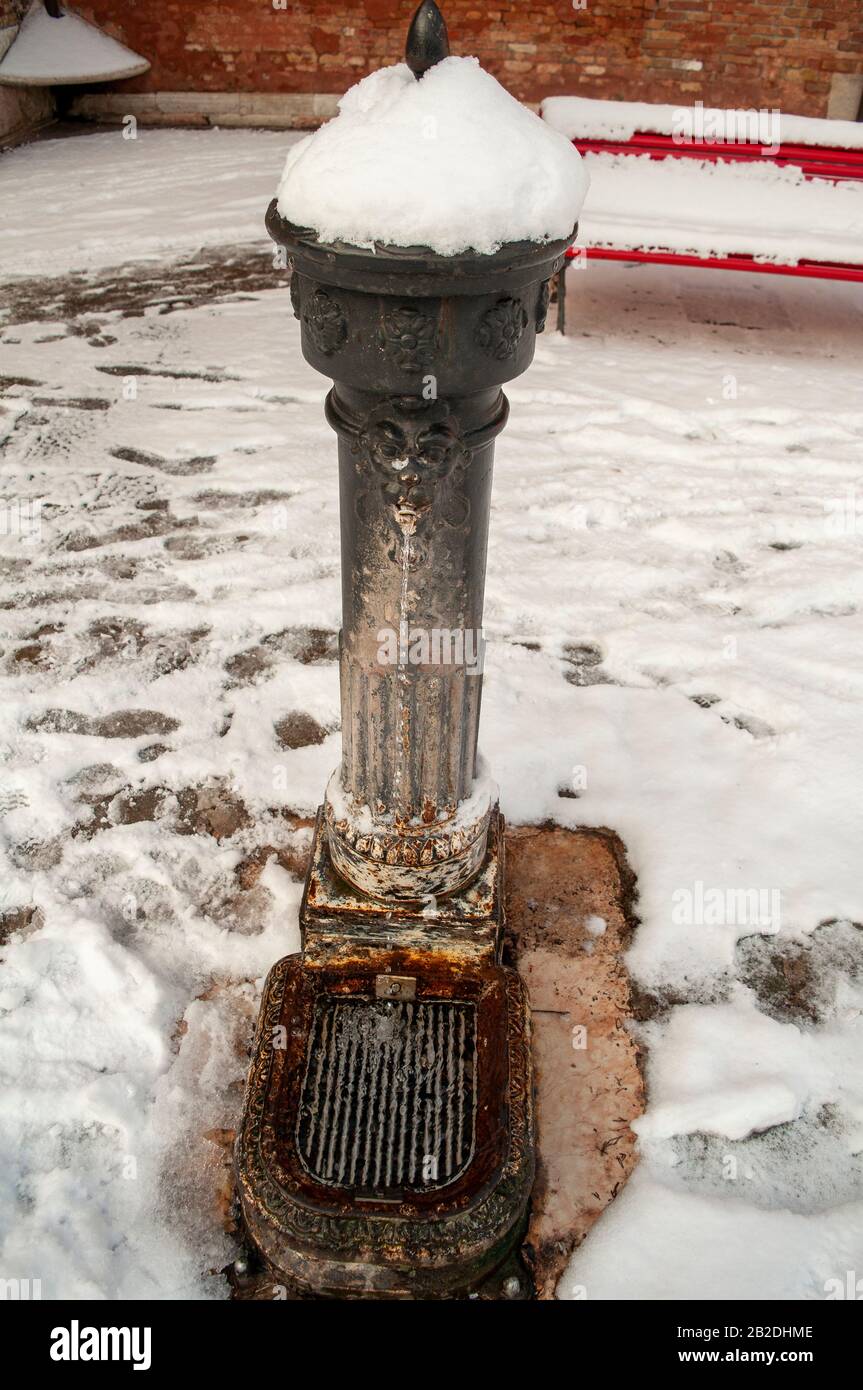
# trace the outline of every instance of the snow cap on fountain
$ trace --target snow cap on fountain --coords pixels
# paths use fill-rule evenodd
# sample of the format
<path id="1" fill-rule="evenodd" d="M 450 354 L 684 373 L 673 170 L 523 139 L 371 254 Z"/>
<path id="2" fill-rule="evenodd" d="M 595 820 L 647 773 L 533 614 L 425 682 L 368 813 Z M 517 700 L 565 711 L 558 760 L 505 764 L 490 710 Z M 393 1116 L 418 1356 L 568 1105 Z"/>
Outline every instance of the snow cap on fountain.
<path id="1" fill-rule="evenodd" d="M 580 154 L 569 141 L 514 98 L 472 57 L 437 56 L 448 54 L 446 27 L 436 6 L 427 2 L 418 9 L 408 35 L 407 62 L 376 71 L 355 85 L 341 99 L 337 116 L 290 149 L 278 193 L 278 212 L 292 224 L 312 230 L 322 242 L 426 248 L 445 256 L 468 250 L 490 255 L 508 242 L 566 239 L 573 231 L 589 184 Z"/>

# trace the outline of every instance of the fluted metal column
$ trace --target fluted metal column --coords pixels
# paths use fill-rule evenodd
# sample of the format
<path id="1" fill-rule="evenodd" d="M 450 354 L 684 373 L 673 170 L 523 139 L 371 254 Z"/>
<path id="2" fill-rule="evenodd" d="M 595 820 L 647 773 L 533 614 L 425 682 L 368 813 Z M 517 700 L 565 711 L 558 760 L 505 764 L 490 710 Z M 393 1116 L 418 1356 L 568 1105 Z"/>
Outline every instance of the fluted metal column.
<path id="1" fill-rule="evenodd" d="M 307 361 L 334 380 L 326 412 L 339 437 L 343 593 L 342 668 L 343 759 L 326 792 L 325 815 L 331 857 L 340 874 L 365 895 L 419 902 L 458 891 L 482 866 L 494 790 L 487 777 L 475 778 L 482 675 L 482 611 L 494 438 L 506 422 L 508 407 L 500 386 L 527 369 L 547 312 L 549 280 L 569 243 L 510 243 L 495 254 L 446 256 L 380 246 L 373 251 L 324 244 L 280 217 L 274 202 L 267 217 L 270 231 L 292 254 L 291 294 Z"/>
<path id="2" fill-rule="evenodd" d="M 331 852 L 337 868 L 358 888 L 373 895 L 415 899 L 455 891 L 479 869 L 484 856 L 493 789 L 487 779 L 476 780 L 483 649 L 482 613 L 494 438 L 506 418 L 506 402 L 496 387 L 459 400 L 386 399 L 337 385 L 329 398 L 328 417 L 339 433 L 343 595 L 341 655 L 343 752 L 341 770 L 329 787 L 326 811 Z"/>

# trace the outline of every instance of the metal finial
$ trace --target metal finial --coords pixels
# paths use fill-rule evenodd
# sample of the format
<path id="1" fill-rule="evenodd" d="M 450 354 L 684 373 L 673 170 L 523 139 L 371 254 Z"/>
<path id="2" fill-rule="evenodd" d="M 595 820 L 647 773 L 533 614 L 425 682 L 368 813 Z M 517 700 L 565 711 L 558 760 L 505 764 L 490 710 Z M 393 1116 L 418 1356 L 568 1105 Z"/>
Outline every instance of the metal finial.
<path id="1" fill-rule="evenodd" d="M 427 70 L 449 55 L 449 44 L 446 22 L 437 4 L 432 0 L 423 0 L 415 12 L 408 31 L 404 59 L 418 81 Z"/>

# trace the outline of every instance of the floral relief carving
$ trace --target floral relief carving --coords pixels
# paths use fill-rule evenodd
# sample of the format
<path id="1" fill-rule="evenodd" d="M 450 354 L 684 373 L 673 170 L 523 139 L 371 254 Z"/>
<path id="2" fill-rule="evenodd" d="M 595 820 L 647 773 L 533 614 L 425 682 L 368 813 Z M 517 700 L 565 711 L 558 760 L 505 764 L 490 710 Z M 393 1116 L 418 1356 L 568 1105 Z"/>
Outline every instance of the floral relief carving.
<path id="1" fill-rule="evenodd" d="M 380 333 L 380 342 L 387 356 L 396 366 L 405 371 L 418 372 L 432 365 L 437 344 L 437 324 L 435 318 L 413 305 L 407 304 L 385 313 Z"/>
<path id="2" fill-rule="evenodd" d="M 501 298 L 494 307 L 486 311 L 480 321 L 477 329 L 476 338 L 479 345 L 488 355 L 498 360 L 503 360 L 515 353 L 528 321 L 528 316 L 521 301 L 516 298 Z"/>
<path id="3" fill-rule="evenodd" d="M 340 349 L 347 337 L 347 320 L 341 304 L 324 289 L 319 287 L 309 297 L 302 310 L 302 322 L 313 345 L 322 354 L 331 355 Z"/>

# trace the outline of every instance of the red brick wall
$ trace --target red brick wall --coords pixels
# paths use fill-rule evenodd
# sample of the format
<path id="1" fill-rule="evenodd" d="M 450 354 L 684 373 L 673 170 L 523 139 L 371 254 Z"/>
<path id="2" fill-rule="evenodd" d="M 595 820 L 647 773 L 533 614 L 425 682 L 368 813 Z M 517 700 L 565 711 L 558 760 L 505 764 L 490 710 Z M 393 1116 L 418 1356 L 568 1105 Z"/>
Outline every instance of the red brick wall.
<path id="1" fill-rule="evenodd" d="M 820 5 L 786 0 L 586 0 L 581 10 L 564 0 L 444 0 L 453 52 L 476 55 L 517 96 L 530 101 L 557 92 L 624 99 L 778 108 L 803 114 L 825 115 L 832 73 L 863 74 L 863 14 L 859 0 L 823 0 Z M 75 7 L 151 60 L 151 72 L 125 85 L 128 91 L 339 92 L 372 69 L 400 59 L 413 0 L 184 0 L 90 0 Z"/>
<path id="2" fill-rule="evenodd" d="M 26 0 L 0 0 L 0 28 L 18 24 L 27 7 Z"/>

